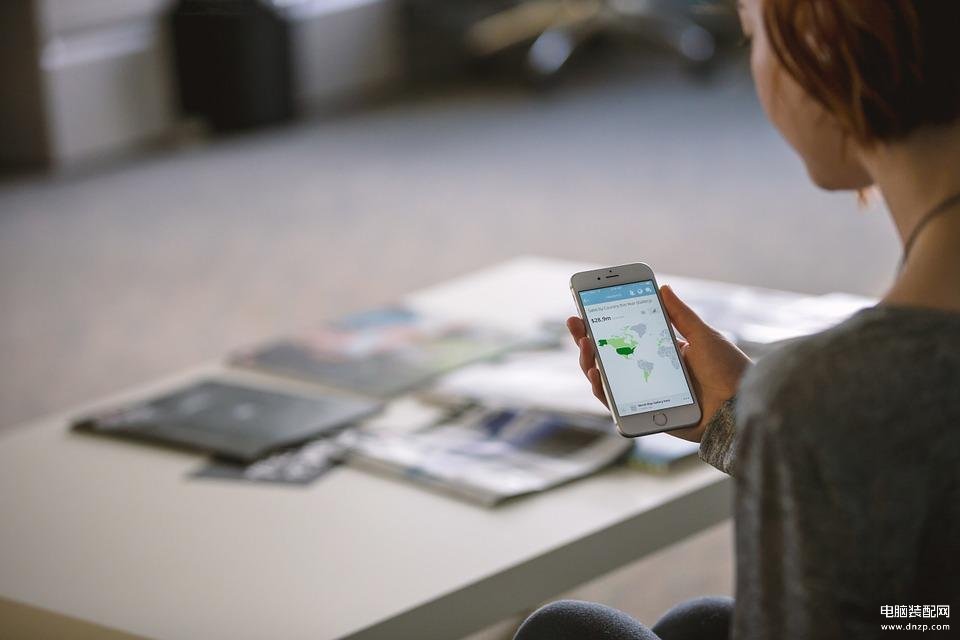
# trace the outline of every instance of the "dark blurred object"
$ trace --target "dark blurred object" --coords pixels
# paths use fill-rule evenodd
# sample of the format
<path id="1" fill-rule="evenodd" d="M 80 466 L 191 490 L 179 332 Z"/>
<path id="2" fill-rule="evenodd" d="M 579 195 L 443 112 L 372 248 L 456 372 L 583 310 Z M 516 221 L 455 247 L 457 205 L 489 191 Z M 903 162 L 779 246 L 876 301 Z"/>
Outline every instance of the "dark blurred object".
<path id="1" fill-rule="evenodd" d="M 291 47 L 290 26 L 273 3 L 256 0 L 179 0 L 172 13 L 176 71 L 182 107 L 186 113 L 204 118 L 213 129 L 220 131 L 243 130 L 287 120 L 293 116 L 293 97 L 291 77 Z"/>
<path id="2" fill-rule="evenodd" d="M 26 0 L 14 0 L 0 4 L 0 78 L 5 88 L 4 95 L 0 103 L 0 168 L 30 168 L 44 165 L 47 161 L 49 142 L 49 133 L 44 117 L 43 80 L 40 70 L 39 59 L 42 46 L 40 35 L 34 26 L 37 21 L 36 9 Z"/>
<path id="3" fill-rule="evenodd" d="M 249 386 L 211 379 L 197 381 L 157 397 L 110 409 L 77 419 L 72 428 L 79 432 L 147 441 L 218 454 L 235 461 L 250 463 L 276 450 L 297 444 L 322 434 L 331 433 L 351 423 L 366 418 L 380 409 L 380 405 L 373 401 L 339 394 L 317 393 L 302 396 L 299 392 Z"/>
<path id="4" fill-rule="evenodd" d="M 695 69 L 708 64 L 715 58 L 718 42 L 717 31 L 724 32 L 723 2 L 683 0 L 446 0 L 406 0 L 405 11 L 408 41 L 408 60 L 414 77 L 423 78 L 448 75 L 473 62 L 502 58 L 517 59 L 525 74 L 534 81 L 553 78 L 584 45 L 599 36 L 611 36 L 620 41 L 633 41 L 668 49 Z"/>
<path id="5" fill-rule="evenodd" d="M 4 89 L 0 99 L 0 166 L 14 170 L 41 168 L 64 169 L 72 165 L 122 154 L 166 140 L 174 127 L 174 102 L 168 70 L 168 46 L 164 15 L 167 0 L 126 0 L 122 2 L 98 0 L 0 0 L 0 80 Z"/>

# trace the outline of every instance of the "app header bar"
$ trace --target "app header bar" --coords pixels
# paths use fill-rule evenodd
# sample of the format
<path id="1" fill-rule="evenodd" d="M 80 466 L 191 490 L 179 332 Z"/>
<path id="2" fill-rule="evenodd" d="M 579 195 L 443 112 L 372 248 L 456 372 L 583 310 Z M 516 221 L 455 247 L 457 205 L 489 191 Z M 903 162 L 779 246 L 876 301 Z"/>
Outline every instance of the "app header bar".
<path id="1" fill-rule="evenodd" d="M 581 300 L 584 306 L 615 302 L 620 300 L 655 295 L 656 291 L 653 281 L 649 280 L 634 283 L 619 285 L 584 291 L 580 292 Z"/>

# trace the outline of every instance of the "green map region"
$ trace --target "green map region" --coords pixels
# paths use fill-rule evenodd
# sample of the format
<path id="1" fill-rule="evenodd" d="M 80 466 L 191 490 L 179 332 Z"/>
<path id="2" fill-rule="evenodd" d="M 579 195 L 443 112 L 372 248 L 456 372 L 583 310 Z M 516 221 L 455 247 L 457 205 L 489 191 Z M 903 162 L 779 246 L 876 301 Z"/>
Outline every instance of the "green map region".
<path id="1" fill-rule="evenodd" d="M 628 356 L 632 355 L 639 343 L 631 337 L 622 337 L 619 336 L 606 339 L 598 339 L 598 346 L 611 346 L 620 356 Z"/>
<path id="2" fill-rule="evenodd" d="M 647 327 L 643 324 L 637 324 L 632 326 L 624 327 L 624 335 L 608 337 L 597 341 L 599 347 L 610 347 L 620 356 L 634 362 L 641 371 L 644 381 L 648 381 L 654 369 L 654 364 L 638 357 L 636 351 L 639 345 L 639 340 L 646 332 Z"/>

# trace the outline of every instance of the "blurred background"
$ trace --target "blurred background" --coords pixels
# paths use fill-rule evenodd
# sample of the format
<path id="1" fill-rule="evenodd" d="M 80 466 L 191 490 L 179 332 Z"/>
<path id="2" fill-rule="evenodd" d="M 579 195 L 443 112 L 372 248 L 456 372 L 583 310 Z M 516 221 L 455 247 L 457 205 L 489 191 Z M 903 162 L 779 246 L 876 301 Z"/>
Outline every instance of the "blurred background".
<path id="1" fill-rule="evenodd" d="M 336 316 L 396 300 L 415 289 L 518 255 L 535 254 L 602 263 L 645 261 L 661 272 L 815 293 L 837 291 L 879 296 L 890 279 L 899 253 L 893 229 L 878 206 L 859 208 L 854 195 L 821 193 L 809 183 L 801 164 L 766 121 L 755 98 L 731 3 L 661 0 L 4 0 L 0 9 L 0 429 Z M 711 557 L 716 574 L 679 575 L 676 591 L 661 594 L 668 605 L 686 590 L 730 590 L 729 529 L 725 526 L 665 553 Z M 629 593 L 638 616 L 659 614 L 660 602 L 636 597 L 637 571 L 621 584 L 607 581 L 606 591 Z"/>

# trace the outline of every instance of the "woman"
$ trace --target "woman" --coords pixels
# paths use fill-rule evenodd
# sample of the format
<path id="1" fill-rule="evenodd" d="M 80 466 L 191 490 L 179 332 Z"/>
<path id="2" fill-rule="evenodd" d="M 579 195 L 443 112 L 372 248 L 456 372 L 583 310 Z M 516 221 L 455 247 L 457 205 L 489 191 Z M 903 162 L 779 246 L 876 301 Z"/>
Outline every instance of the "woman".
<path id="1" fill-rule="evenodd" d="M 883 624 L 950 625 L 947 609 L 919 606 L 960 604 L 960 120 L 960 3 L 953 0 L 743 0 L 738 7 L 744 32 L 752 42 L 751 66 L 760 99 L 770 120 L 802 158 L 812 180 L 822 188 L 860 190 L 875 185 L 882 194 L 903 243 L 902 265 L 883 301 L 834 328 L 780 348 L 754 365 L 734 346 L 698 318 L 667 286 L 661 292 L 672 322 L 687 341 L 681 347 L 703 405 L 705 421 L 678 435 L 699 442 L 701 458 L 735 477 L 736 599 L 700 599 L 675 608 L 650 630 L 621 612 L 595 604 L 567 601 L 542 607 L 519 628 L 517 639 L 611 638 L 676 640 L 680 638 L 861 638 L 882 636 Z M 598 398 L 604 398 L 593 350 L 580 319 L 571 317 L 567 326 L 580 348 L 580 363 Z M 896 605 L 916 605 L 905 617 Z"/>

